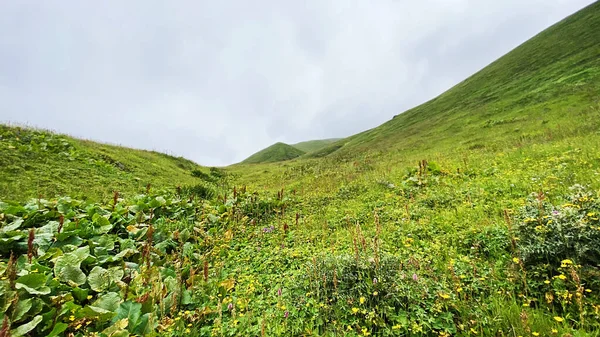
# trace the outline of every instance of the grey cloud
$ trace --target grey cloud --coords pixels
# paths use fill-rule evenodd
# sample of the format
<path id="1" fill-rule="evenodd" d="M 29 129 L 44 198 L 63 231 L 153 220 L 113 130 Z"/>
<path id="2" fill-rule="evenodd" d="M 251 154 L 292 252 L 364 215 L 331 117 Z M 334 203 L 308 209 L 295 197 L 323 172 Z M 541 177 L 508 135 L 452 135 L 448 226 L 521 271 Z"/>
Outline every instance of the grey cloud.
<path id="1" fill-rule="evenodd" d="M 274 1 L 113 1 L 92 2 L 71 0 L 50 2 L 25 0 L 0 2 L 0 121 L 27 123 L 89 139 L 162 151 L 184 156 L 206 165 L 224 165 L 239 161 L 256 151 L 278 141 L 293 142 L 312 139 L 348 136 L 385 122 L 394 115 L 434 97 L 553 23 L 592 2 L 588 0 L 540 0 L 518 1 L 433 0 L 414 2 L 391 0 L 367 1 L 348 0 Z"/>

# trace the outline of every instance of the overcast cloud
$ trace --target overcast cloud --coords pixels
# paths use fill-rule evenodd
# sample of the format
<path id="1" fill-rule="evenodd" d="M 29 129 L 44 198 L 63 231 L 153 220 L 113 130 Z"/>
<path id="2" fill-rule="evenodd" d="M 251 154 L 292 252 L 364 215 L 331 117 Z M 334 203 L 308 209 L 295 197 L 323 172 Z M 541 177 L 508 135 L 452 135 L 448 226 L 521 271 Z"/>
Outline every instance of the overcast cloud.
<path id="1" fill-rule="evenodd" d="M 240 161 L 251 154 L 277 141 L 293 143 L 305 140 L 348 136 L 383 123 L 395 115 L 436 96 L 557 21 L 593 2 L 589 0 L 380 0 L 232 1 L 60 0 L 52 1 L 2 0 L 0 4 L 0 121 L 26 124 L 49 129 L 83 138 L 182 155 L 204 165 L 225 165 Z"/>

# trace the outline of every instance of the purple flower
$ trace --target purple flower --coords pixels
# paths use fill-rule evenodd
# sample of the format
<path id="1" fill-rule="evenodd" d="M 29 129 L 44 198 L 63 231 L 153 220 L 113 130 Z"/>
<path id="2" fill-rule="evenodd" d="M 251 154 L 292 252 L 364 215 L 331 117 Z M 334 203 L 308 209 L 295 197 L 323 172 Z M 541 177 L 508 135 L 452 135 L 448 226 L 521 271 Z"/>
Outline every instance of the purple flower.
<path id="1" fill-rule="evenodd" d="M 412 278 L 414 281 L 418 281 L 418 277 L 416 273 L 413 273 Z"/>
<path id="2" fill-rule="evenodd" d="M 277 292 L 278 296 L 282 296 L 282 290 L 280 287 Z"/>
<path id="3" fill-rule="evenodd" d="M 227 309 L 228 307 L 228 309 L 230 312 L 233 308 L 233 304 L 231 303 L 229 303 Z"/>
<path id="4" fill-rule="evenodd" d="M 373 278 L 373 284 L 377 284 L 378 282 L 377 278 Z"/>
<path id="5" fill-rule="evenodd" d="M 551 213 L 555 216 L 559 215 L 559 212 L 556 210 L 555 210 Z"/>
<path id="6" fill-rule="evenodd" d="M 288 318 L 289 314 L 289 311 L 285 311 L 284 316 L 284 318 Z"/>

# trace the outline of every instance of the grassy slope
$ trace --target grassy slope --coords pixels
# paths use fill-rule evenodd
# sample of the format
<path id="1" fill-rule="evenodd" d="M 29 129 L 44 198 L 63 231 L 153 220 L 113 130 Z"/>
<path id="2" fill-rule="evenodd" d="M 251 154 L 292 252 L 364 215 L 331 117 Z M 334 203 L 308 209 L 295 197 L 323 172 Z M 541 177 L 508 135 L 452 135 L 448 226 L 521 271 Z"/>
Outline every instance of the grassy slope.
<path id="1" fill-rule="evenodd" d="M 574 117 L 590 107 L 599 107 L 600 46 L 600 4 L 598 2 L 546 30 L 451 89 L 428 102 L 396 116 L 385 124 L 335 143 L 309 156 L 317 157 L 334 153 L 351 157 L 367 150 L 402 151 L 404 155 L 421 153 L 425 150 L 443 151 L 482 148 L 496 149 L 512 145 L 525 139 L 547 137 L 553 130 L 561 129 L 572 134 L 589 132 L 594 129 L 589 125 L 579 125 L 580 119 Z"/>
<path id="2" fill-rule="evenodd" d="M 132 194 L 145 190 L 147 184 L 151 184 L 154 188 L 165 188 L 172 189 L 179 185 L 192 185 L 198 183 L 198 179 L 191 176 L 190 171 L 202 168 L 193 162 L 183 158 L 179 158 L 152 151 L 137 150 L 76 139 L 66 136 L 38 130 L 25 129 L 0 125 L 0 194 L 4 200 L 20 200 L 41 195 L 48 198 L 60 195 L 67 195 L 97 199 L 110 197 L 115 189 L 125 194 Z"/>
<path id="3" fill-rule="evenodd" d="M 302 156 L 305 152 L 288 144 L 282 143 L 276 143 L 252 155 L 243 161 L 242 163 L 249 164 L 253 164 L 275 162 L 290 160 Z"/>
<path id="4" fill-rule="evenodd" d="M 295 144 L 291 144 L 291 147 L 292 146 L 308 154 L 308 153 L 316 151 L 321 149 L 327 146 L 328 145 L 340 140 L 339 138 L 330 138 L 332 139 L 314 140 L 302 142 Z"/>

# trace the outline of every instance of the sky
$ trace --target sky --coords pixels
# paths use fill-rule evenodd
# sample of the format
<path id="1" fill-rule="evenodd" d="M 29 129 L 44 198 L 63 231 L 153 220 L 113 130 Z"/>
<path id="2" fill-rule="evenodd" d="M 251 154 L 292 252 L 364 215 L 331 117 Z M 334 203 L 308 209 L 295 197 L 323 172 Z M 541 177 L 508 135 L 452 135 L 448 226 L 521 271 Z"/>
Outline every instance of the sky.
<path id="1" fill-rule="evenodd" d="M 0 0 L 0 122 L 33 126 L 101 142 L 164 152 L 191 159 L 202 165 L 221 166 L 235 163 L 276 142 L 294 143 L 307 140 L 345 137 L 377 126 L 404 111 L 435 97 L 549 26 L 593 2 L 589 0 L 361 0 L 321 0 L 287 1 L 276 0 L 198 1 L 111 0 L 95 1 L 69 0 Z"/>

